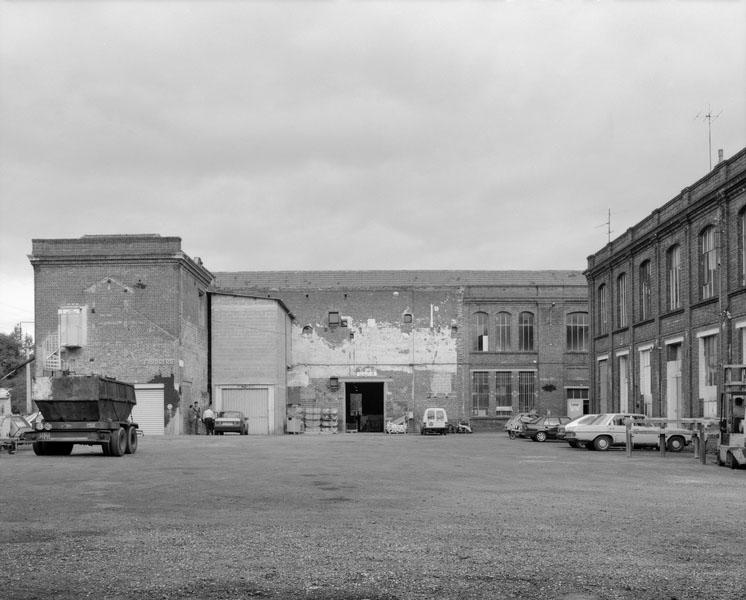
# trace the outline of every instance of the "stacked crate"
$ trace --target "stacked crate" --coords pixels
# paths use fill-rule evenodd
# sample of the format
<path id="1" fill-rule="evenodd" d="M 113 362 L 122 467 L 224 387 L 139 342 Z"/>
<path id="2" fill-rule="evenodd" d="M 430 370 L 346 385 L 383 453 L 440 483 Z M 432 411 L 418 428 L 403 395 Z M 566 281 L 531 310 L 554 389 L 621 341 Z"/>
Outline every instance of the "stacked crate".
<path id="1" fill-rule="evenodd" d="M 321 409 L 317 407 L 306 407 L 304 410 L 304 425 L 306 433 L 320 433 L 321 429 Z"/>
<path id="2" fill-rule="evenodd" d="M 320 424 L 322 433 L 337 433 L 338 427 L 338 411 L 334 408 L 324 408 L 321 412 L 321 419 Z"/>

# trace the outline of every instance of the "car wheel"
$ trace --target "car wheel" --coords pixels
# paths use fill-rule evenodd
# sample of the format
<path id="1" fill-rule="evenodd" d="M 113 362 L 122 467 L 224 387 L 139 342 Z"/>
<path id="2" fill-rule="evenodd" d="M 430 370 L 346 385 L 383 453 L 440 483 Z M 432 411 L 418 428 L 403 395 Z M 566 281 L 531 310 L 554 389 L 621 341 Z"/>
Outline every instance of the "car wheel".
<path id="1" fill-rule="evenodd" d="M 70 442 L 60 443 L 56 444 L 55 452 L 57 455 L 66 456 L 70 455 L 72 452 L 74 443 Z"/>
<path id="2" fill-rule="evenodd" d="M 609 436 L 600 436 L 595 439 L 593 443 L 594 449 L 600 451 L 604 451 L 608 450 L 611 446 L 612 440 Z"/>
<path id="3" fill-rule="evenodd" d="M 685 441 L 683 437 L 679 436 L 672 436 L 666 444 L 668 450 L 672 452 L 681 452 L 685 445 Z"/>
<path id="4" fill-rule="evenodd" d="M 538 442 L 542 442 L 546 441 L 547 437 L 547 436 L 546 432 L 540 431 L 535 434 L 533 439 Z"/>
<path id="5" fill-rule="evenodd" d="M 573 448 L 578 448 L 579 446 L 578 442 L 575 440 L 572 440 L 568 441 L 569 446 Z"/>
<path id="6" fill-rule="evenodd" d="M 513 440 L 516 438 L 516 434 L 514 430 L 513 432 L 512 430 L 508 432 L 509 438 L 509 439 Z"/>

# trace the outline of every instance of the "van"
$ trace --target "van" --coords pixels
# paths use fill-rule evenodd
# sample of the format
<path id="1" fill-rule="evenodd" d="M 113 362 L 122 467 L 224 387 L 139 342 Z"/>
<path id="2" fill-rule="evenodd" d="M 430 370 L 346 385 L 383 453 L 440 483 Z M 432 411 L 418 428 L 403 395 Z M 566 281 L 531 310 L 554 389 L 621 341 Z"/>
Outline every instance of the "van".
<path id="1" fill-rule="evenodd" d="M 436 408 L 435 407 L 425 409 L 422 420 L 421 429 L 421 434 L 423 435 L 432 433 L 444 435 L 447 433 L 447 418 L 446 411 L 441 408 Z"/>

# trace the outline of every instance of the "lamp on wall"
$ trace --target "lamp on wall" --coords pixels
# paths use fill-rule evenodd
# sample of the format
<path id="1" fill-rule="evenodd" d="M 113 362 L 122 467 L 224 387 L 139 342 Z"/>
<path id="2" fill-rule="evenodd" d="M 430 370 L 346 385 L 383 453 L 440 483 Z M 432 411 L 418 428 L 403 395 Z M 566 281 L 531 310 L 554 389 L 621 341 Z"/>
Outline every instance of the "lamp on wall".
<path id="1" fill-rule="evenodd" d="M 335 390 L 339 389 L 339 381 L 338 377 L 330 377 L 329 380 L 329 385 L 330 389 Z"/>

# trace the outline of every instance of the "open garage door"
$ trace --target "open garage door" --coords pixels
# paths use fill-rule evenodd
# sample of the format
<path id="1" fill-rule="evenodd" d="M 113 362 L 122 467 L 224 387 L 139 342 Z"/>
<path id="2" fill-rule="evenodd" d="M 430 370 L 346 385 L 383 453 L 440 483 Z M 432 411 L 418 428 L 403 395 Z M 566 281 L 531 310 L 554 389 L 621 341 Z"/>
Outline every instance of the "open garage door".
<path id="1" fill-rule="evenodd" d="M 271 433 L 270 426 L 274 417 L 273 413 L 272 396 L 270 386 L 228 386 L 220 388 L 220 411 L 229 410 L 235 410 L 240 411 L 248 418 L 249 434 L 264 435 Z"/>

